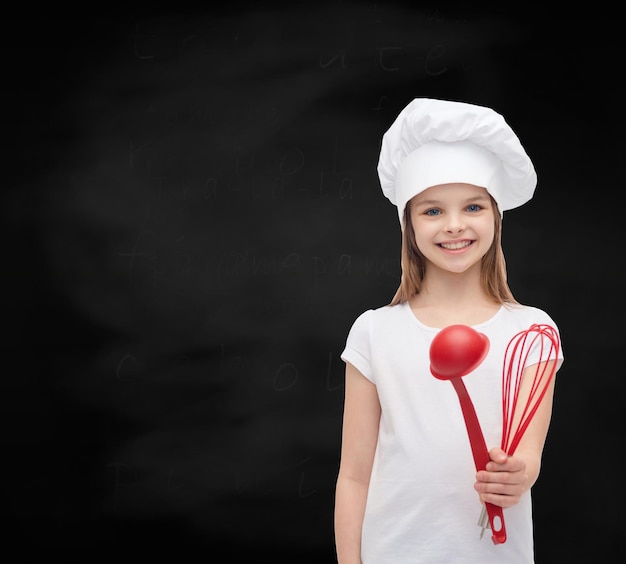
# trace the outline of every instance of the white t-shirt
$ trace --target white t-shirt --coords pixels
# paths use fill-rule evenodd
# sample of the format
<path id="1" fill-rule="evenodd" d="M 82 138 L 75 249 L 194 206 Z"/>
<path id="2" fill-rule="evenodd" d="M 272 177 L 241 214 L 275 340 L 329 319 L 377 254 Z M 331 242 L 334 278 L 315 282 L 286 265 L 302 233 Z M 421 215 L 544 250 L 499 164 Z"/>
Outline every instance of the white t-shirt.
<path id="1" fill-rule="evenodd" d="M 467 564 L 528 564 L 534 562 L 532 510 L 530 491 L 525 494 L 519 504 L 503 510 L 507 542 L 495 545 L 488 529 L 480 539 L 479 518 L 482 506 L 473 487 L 476 471 L 466 428 L 458 397 L 451 382 L 437 379 L 430 373 L 430 343 L 440 329 L 426 326 L 417 319 L 407 303 L 366 311 L 357 318 L 350 331 L 341 358 L 352 364 L 376 386 L 382 409 L 378 442 L 368 496 L 362 534 L 362 564 L 415 564 L 420 563 Z M 478 416 L 488 449 L 501 444 L 502 424 L 502 375 L 506 348 L 513 336 L 535 324 L 549 324 L 558 330 L 553 320 L 542 310 L 527 306 L 502 306 L 491 319 L 472 328 L 488 336 L 490 347 L 484 361 L 463 379 Z M 538 362 L 539 352 L 535 351 L 529 358 L 528 365 Z M 564 358 L 559 347 L 559 367 Z"/>

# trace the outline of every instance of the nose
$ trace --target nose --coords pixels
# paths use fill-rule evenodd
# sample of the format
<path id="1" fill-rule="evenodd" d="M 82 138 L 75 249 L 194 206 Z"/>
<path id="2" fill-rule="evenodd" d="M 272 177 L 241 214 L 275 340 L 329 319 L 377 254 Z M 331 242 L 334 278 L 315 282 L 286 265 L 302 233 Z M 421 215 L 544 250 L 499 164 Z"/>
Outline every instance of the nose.
<path id="1" fill-rule="evenodd" d="M 465 224 L 461 215 L 457 213 L 449 213 L 447 217 L 447 221 L 445 227 L 446 232 L 451 233 L 457 233 L 461 232 L 465 228 Z"/>

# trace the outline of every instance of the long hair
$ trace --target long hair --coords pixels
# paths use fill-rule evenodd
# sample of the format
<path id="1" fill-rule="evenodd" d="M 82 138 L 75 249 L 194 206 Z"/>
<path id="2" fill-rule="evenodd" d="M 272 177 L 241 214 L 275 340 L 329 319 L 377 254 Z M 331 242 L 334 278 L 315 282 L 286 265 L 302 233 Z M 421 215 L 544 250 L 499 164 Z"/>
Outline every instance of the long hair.
<path id="1" fill-rule="evenodd" d="M 494 211 L 494 238 L 490 247 L 481 262 L 481 285 L 487 296 L 497 304 L 518 303 L 514 297 L 508 285 L 505 258 L 501 243 L 502 221 L 495 200 L 490 196 Z M 389 305 L 395 305 L 408 301 L 414 294 L 419 294 L 422 290 L 426 266 L 426 260 L 415 242 L 415 235 L 411 220 L 410 204 L 405 206 L 403 221 L 401 259 L 401 281 L 399 287 Z"/>

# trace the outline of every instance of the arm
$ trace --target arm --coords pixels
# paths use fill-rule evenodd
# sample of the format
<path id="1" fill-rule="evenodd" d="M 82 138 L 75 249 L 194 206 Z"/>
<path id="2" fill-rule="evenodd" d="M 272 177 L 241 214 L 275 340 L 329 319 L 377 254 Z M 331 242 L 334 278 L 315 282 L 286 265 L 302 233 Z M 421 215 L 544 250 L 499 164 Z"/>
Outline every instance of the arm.
<path id="1" fill-rule="evenodd" d="M 338 564 L 361 564 L 361 531 L 368 489 L 377 441 L 381 409 L 375 385 L 350 363 L 346 363 L 345 392 L 342 435 L 341 458 L 336 488 L 335 505 L 335 538 Z"/>
<path id="2" fill-rule="evenodd" d="M 491 461 L 487 465 L 486 471 L 477 472 L 475 487 L 483 500 L 502 507 L 509 507 L 518 503 L 522 495 L 532 487 L 538 478 L 540 471 L 542 454 L 551 418 L 555 383 L 555 378 L 553 377 L 537 410 L 513 455 L 509 457 L 501 448 L 494 448 L 489 451 Z M 537 365 L 525 368 L 522 386 L 532 383 Z M 521 406 L 525 405 L 524 397 L 520 397 Z"/>

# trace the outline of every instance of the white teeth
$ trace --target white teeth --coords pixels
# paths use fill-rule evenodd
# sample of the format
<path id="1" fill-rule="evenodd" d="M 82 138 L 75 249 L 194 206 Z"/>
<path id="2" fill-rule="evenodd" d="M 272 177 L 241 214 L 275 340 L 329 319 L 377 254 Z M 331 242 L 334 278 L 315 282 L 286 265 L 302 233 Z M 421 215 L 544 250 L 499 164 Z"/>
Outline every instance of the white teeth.
<path id="1" fill-rule="evenodd" d="M 460 241 L 462 242 L 448 243 L 441 243 L 440 246 L 446 249 L 453 250 L 460 249 L 469 246 L 471 243 L 471 241 Z"/>

